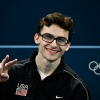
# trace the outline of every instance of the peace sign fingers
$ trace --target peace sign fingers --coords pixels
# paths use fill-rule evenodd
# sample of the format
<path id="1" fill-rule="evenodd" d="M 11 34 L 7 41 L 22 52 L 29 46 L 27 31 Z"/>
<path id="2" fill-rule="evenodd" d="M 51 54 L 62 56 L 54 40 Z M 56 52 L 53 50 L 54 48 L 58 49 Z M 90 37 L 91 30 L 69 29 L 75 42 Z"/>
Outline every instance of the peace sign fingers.
<path id="1" fill-rule="evenodd" d="M 17 62 L 17 59 L 15 59 L 11 61 L 7 62 L 9 59 L 9 55 L 6 55 L 6 56 L 2 61 L 0 64 L 0 82 L 1 82 L 5 81 L 9 79 L 8 71 L 9 67 L 10 67 Z"/>

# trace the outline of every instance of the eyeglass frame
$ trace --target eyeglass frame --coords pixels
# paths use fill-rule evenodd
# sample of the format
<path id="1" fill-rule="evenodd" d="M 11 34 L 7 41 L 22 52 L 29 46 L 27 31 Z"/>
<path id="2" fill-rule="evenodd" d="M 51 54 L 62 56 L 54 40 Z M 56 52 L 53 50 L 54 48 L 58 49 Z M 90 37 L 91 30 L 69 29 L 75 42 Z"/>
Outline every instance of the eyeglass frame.
<path id="1" fill-rule="evenodd" d="M 63 45 L 59 44 L 59 42 L 57 42 L 57 39 L 62 37 L 59 37 L 55 38 L 52 34 L 48 33 L 43 33 L 45 34 L 38 33 L 42 38 L 42 40 L 48 43 L 52 43 L 55 39 L 56 41 L 56 43 L 61 46 L 66 46 L 69 42 L 69 40 L 68 40 L 64 37 L 61 38 L 65 38 L 67 42 Z M 53 40 L 51 42 L 45 41 L 44 36 L 46 34 L 48 34 L 52 36 L 53 38 Z"/>

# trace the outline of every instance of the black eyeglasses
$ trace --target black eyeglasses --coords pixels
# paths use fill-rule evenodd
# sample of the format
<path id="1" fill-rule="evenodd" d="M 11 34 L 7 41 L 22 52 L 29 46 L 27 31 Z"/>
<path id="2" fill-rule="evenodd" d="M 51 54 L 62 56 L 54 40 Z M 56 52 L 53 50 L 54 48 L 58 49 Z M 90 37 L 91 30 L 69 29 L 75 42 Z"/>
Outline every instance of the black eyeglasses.
<path id="1" fill-rule="evenodd" d="M 48 33 L 44 33 L 46 34 L 40 34 L 38 35 L 42 36 L 42 40 L 48 43 L 52 43 L 55 39 L 56 41 L 56 43 L 61 46 L 63 46 L 67 45 L 68 41 L 65 37 L 58 37 L 56 38 L 52 35 Z"/>

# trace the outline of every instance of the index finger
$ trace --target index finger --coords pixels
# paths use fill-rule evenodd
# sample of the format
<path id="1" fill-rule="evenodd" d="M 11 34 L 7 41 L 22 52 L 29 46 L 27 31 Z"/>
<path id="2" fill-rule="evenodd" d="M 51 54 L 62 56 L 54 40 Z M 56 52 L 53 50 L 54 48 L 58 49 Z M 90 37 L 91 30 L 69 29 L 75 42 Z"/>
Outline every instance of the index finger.
<path id="1" fill-rule="evenodd" d="M 17 59 L 13 59 L 15 60 L 9 61 L 9 62 L 5 64 L 5 68 L 3 69 L 7 69 L 11 66 L 14 65 L 17 61 Z"/>

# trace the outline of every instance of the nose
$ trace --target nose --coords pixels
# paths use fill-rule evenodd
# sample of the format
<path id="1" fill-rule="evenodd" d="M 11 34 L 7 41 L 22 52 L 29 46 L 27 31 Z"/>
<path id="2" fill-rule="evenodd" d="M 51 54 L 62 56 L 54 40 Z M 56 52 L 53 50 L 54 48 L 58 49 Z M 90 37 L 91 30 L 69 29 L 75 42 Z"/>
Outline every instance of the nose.
<path id="1" fill-rule="evenodd" d="M 51 47 L 56 47 L 57 46 L 56 39 L 54 39 L 52 43 L 49 44 L 53 46 Z"/>

